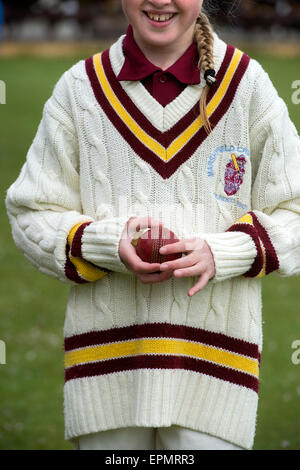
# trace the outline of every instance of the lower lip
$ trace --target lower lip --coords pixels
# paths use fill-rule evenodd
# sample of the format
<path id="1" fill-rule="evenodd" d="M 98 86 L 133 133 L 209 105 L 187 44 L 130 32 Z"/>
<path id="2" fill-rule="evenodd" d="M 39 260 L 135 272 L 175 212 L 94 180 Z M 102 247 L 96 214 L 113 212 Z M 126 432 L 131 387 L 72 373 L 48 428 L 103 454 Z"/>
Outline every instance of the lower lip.
<path id="1" fill-rule="evenodd" d="M 177 16 L 175 15 L 168 20 L 159 22 L 159 21 L 152 20 L 145 12 L 144 14 L 148 20 L 150 24 L 154 27 L 159 28 L 168 26 L 174 19 Z"/>

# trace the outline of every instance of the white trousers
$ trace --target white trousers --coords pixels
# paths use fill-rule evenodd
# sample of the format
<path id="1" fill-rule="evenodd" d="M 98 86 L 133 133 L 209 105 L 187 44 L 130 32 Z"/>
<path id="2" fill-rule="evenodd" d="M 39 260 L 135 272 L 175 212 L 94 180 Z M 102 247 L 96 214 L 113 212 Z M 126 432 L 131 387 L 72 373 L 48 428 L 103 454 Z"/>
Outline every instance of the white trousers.
<path id="1" fill-rule="evenodd" d="M 236 446 L 231 443 L 210 435 L 187 428 L 174 425 L 173 426 L 156 428 L 146 427 L 131 427 L 116 429 L 80 436 L 73 440 L 75 450 L 242 450 L 242 448 Z"/>

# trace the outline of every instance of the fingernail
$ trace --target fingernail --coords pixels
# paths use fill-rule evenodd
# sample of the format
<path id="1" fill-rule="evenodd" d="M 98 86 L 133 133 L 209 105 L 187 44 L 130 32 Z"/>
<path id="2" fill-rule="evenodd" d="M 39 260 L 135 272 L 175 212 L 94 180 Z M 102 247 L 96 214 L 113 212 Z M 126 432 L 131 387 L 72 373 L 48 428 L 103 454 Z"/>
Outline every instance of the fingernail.
<path id="1" fill-rule="evenodd" d="M 161 249 L 160 247 L 160 253 L 165 253 L 166 251 L 166 249 L 162 247 Z"/>
<path id="2" fill-rule="evenodd" d="M 166 270 L 170 267 L 167 265 L 161 265 L 160 269 L 161 267 L 161 270 Z"/>

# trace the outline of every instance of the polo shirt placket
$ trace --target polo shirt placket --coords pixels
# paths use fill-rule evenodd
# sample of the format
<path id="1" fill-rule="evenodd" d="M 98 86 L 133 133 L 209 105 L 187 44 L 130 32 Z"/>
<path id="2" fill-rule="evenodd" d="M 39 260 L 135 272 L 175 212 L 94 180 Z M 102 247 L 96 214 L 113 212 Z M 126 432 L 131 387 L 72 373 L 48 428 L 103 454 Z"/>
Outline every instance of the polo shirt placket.
<path id="1" fill-rule="evenodd" d="M 172 65 L 168 69 L 164 70 L 156 66 L 147 59 L 137 44 L 134 38 L 132 26 L 129 24 L 123 44 L 123 49 L 125 60 L 122 68 L 117 78 L 120 81 L 124 80 L 133 81 L 140 80 L 150 94 L 164 107 L 174 100 L 185 89 L 187 85 L 200 84 L 200 71 L 198 67 L 198 53 L 196 44 L 192 43 L 181 57 Z"/>

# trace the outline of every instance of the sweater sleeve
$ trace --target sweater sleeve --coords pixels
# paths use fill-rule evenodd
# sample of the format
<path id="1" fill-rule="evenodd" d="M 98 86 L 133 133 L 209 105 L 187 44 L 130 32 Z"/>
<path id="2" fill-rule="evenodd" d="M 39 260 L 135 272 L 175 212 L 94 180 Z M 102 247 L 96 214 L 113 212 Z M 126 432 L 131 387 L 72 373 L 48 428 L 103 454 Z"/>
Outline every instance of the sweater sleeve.
<path id="1" fill-rule="evenodd" d="M 215 260 L 216 270 L 215 282 L 239 275 L 243 275 L 247 277 L 258 278 L 273 272 L 280 276 L 292 276 L 300 273 L 300 143 L 296 128 L 290 119 L 287 107 L 283 100 L 279 97 L 268 75 L 256 61 L 258 72 L 258 77 L 252 97 L 250 112 L 250 136 L 251 156 L 253 169 L 251 198 L 252 206 L 250 211 L 238 220 L 225 233 L 209 234 L 203 236 L 211 248 Z"/>
<path id="2" fill-rule="evenodd" d="M 42 119 L 21 171 L 15 182 L 8 189 L 5 202 L 15 244 L 29 261 L 43 273 L 64 282 L 81 284 L 99 280 L 112 270 L 129 273 L 118 254 L 119 240 L 126 222 L 126 218 L 114 218 L 108 221 L 96 221 L 90 216 L 83 214 L 80 194 L 79 157 L 78 140 L 71 109 L 70 86 L 66 72 L 57 83 L 51 98 L 45 103 Z M 97 234 L 98 265 L 79 255 L 74 243 L 73 254 L 71 250 L 74 240 L 79 241 L 76 232 L 81 228 L 79 232 L 84 233 L 83 229 L 90 228 Z"/>

